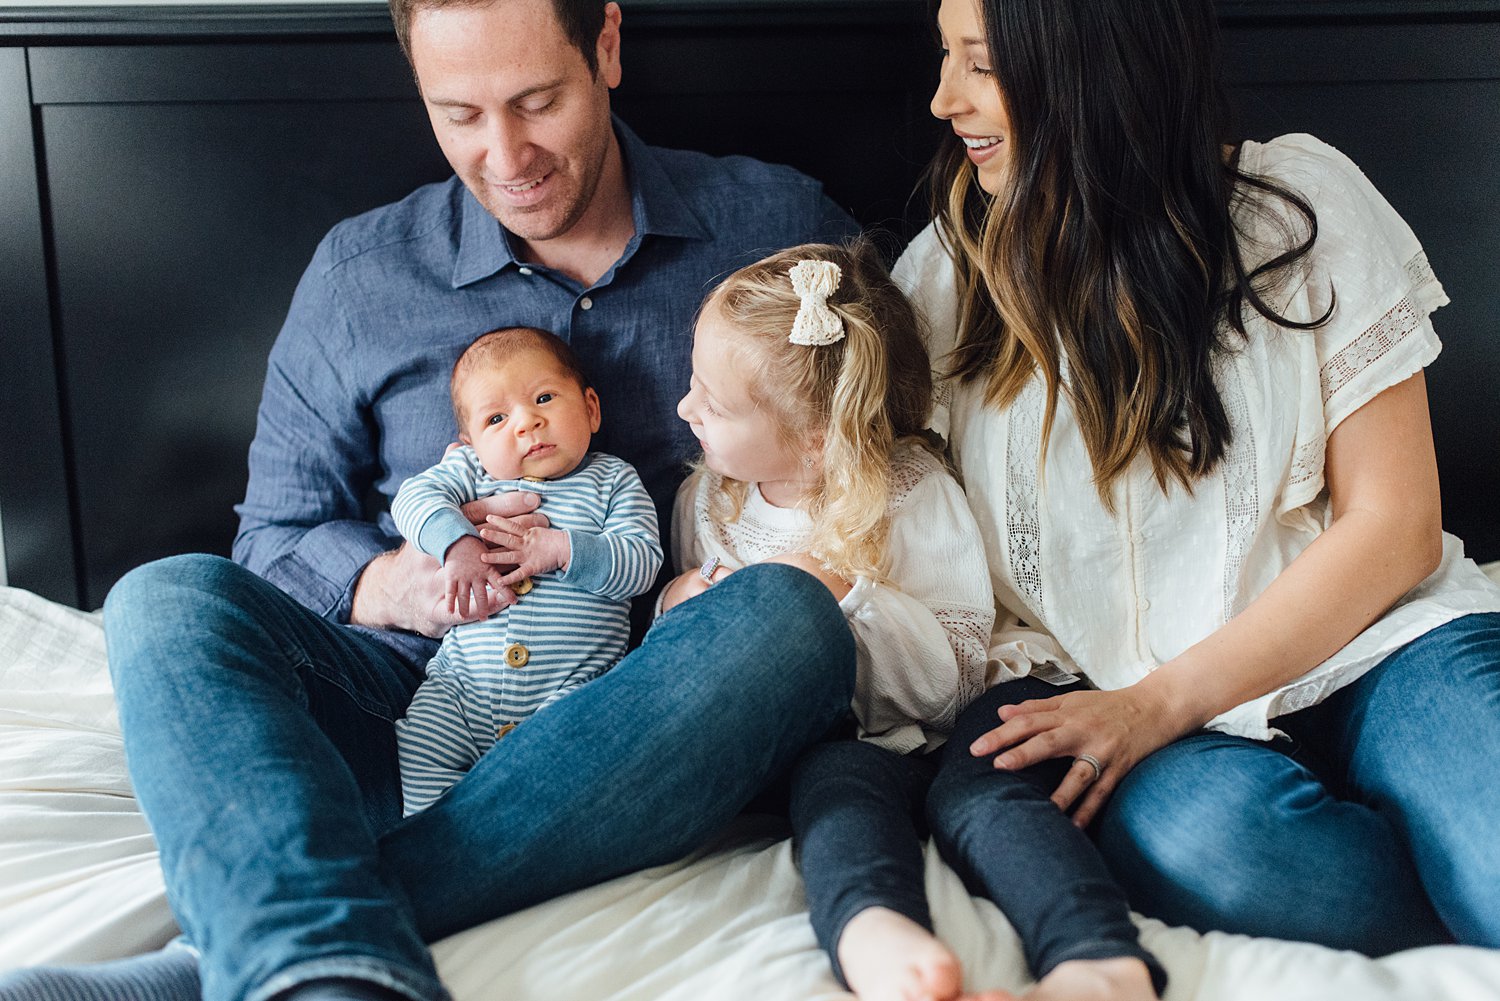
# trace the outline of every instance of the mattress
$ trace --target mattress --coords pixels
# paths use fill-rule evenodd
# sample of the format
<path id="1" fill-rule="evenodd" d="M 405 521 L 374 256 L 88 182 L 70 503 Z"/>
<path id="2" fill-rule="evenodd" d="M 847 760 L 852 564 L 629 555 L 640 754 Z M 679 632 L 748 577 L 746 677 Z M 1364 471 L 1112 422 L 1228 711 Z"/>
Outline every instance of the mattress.
<path id="1" fill-rule="evenodd" d="M 177 932 L 166 902 L 152 835 L 132 796 L 107 672 L 100 619 L 13 588 L 0 588 L 0 968 L 113 958 L 159 947 Z M 450 937 L 433 947 L 441 975 L 459 1001 L 499 998 L 608 1001 L 846 1001 L 813 937 L 783 820 L 745 815 L 689 858 L 565 896 Z M 1500 1001 L 1500 951 L 1452 946 L 1417 949 L 1376 960 L 1313 945 L 1175 928 L 1138 916 L 1144 940 L 1170 971 L 1167 1001 L 1264 1001 L 1268 998 L 1367 1001 Z M 964 962 L 968 989 L 1021 989 L 1030 983 L 1017 938 L 993 904 L 973 897 L 928 846 L 926 876 L 936 930 Z"/>

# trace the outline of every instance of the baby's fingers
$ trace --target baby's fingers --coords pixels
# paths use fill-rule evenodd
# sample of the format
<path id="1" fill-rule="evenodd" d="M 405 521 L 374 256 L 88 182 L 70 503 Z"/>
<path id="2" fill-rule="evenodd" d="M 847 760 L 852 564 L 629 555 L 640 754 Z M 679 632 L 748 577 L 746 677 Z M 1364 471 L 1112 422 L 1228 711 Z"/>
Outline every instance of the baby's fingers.
<path id="1" fill-rule="evenodd" d="M 524 567 L 518 566 L 516 569 L 500 578 L 500 585 L 513 588 L 524 580 L 529 576 L 529 571 Z"/>

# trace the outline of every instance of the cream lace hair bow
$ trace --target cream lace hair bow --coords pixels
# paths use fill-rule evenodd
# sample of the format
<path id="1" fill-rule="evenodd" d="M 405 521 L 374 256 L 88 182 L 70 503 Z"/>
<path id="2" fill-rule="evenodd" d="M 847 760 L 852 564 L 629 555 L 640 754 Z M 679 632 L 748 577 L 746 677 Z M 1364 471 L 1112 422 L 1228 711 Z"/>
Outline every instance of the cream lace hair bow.
<path id="1" fill-rule="evenodd" d="M 840 316 L 828 305 L 827 298 L 838 290 L 841 279 L 841 269 L 833 262 L 809 259 L 801 261 L 792 267 L 789 274 L 792 286 L 801 300 L 789 339 L 793 344 L 819 346 L 835 343 L 845 336 L 844 324 Z"/>

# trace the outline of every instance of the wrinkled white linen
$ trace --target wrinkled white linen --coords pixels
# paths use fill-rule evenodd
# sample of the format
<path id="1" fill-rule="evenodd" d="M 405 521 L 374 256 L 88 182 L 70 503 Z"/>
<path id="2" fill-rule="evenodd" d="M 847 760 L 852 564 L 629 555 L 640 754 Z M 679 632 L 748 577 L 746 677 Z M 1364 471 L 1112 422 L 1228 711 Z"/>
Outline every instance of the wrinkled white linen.
<path id="1" fill-rule="evenodd" d="M 102 959 L 154 948 L 175 934 L 148 829 L 130 794 L 105 666 L 99 618 L 63 608 L 16 589 L 0 588 L 0 967 Z M 762 818 L 744 817 L 715 845 L 687 860 L 621 878 L 455 935 L 434 946 L 440 971 L 459 1001 L 589 998 L 593 1001 L 847 1001 L 815 944 L 785 830 Z M 1414 950 L 1378 961 L 1309 945 L 1173 928 L 1142 919 L 1143 941 L 1160 956 L 1172 977 L 1166 1001 L 1331 1001 L 1500 1001 L 1500 952 L 1454 947 Z M 1017 938 L 992 904 L 972 898 L 929 846 L 926 875 L 938 932 L 963 959 L 971 987 L 1019 987 L 1028 982 Z"/>

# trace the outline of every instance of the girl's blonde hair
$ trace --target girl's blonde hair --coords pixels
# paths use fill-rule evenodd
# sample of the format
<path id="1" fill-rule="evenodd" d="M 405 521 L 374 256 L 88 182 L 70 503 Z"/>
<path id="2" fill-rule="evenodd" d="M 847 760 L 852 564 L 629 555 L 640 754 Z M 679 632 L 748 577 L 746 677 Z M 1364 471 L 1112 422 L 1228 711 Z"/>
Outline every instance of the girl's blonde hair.
<path id="1" fill-rule="evenodd" d="M 813 526 L 808 550 L 839 576 L 886 578 L 891 458 L 897 440 L 922 433 L 930 411 L 932 394 L 931 372 L 916 311 L 894 283 L 871 240 L 860 237 L 845 245 L 809 244 L 782 251 L 733 273 L 710 294 L 702 308 L 712 310 L 743 337 L 756 364 L 747 383 L 752 401 L 772 412 L 783 442 L 799 450 L 821 441 L 821 470 L 806 500 Z M 832 261 L 843 276 L 827 303 L 842 320 L 846 336 L 831 345 L 803 346 L 788 340 L 801 302 L 788 277 L 793 266 L 804 260 Z M 724 523 L 738 519 L 749 485 L 724 477 L 711 507 L 711 515 Z"/>

